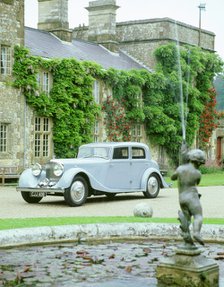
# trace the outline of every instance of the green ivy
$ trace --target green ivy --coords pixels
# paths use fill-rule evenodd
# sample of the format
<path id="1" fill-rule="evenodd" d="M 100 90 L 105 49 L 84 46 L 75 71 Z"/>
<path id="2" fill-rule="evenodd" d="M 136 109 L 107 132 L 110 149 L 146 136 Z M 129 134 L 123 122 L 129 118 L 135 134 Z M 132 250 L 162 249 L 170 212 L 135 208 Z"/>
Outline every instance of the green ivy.
<path id="1" fill-rule="evenodd" d="M 40 116 L 52 117 L 53 123 L 53 131 L 54 151 L 57 157 L 74 157 L 80 144 L 92 141 L 92 132 L 96 116 L 99 114 L 100 108 L 94 101 L 92 93 L 93 81 L 95 80 L 89 72 L 90 69 L 95 71 L 100 70 L 100 67 L 85 63 L 85 65 L 73 59 L 51 60 L 47 60 L 37 57 L 30 56 L 29 51 L 23 48 L 15 47 L 15 53 L 14 76 L 15 78 L 14 85 L 22 90 L 26 98 L 27 102 L 35 111 Z M 44 93 L 40 93 L 37 84 L 37 74 L 40 69 L 49 70 L 52 74 L 54 83 L 49 96 Z M 88 66 L 89 68 L 87 73 Z"/>
<path id="2" fill-rule="evenodd" d="M 182 133 L 180 113 L 180 84 L 183 88 L 183 98 L 184 114 L 186 130 L 186 140 L 189 147 L 195 141 L 201 122 L 201 115 L 205 106 L 210 99 L 209 93 L 209 89 L 213 87 L 213 81 L 215 74 L 223 70 L 223 63 L 220 58 L 216 54 L 204 51 L 200 48 L 196 47 L 181 47 L 179 52 L 175 44 L 167 44 L 169 45 L 162 46 L 155 51 L 155 55 L 158 63 L 157 67 L 157 71 L 162 73 L 166 80 L 166 84 L 163 93 L 163 97 L 160 109 L 162 112 L 164 119 L 166 128 L 159 130 L 159 134 L 155 138 L 156 141 L 163 144 L 167 152 L 176 164 L 178 160 L 179 149 L 182 142 Z M 154 131 L 150 130 L 148 135 L 153 135 Z M 180 77 L 180 69 L 181 71 L 181 80 Z M 178 60 L 178 53 L 180 57 Z M 160 117 L 161 125 L 162 121 Z"/>
<path id="3" fill-rule="evenodd" d="M 195 139 L 200 126 L 201 115 L 207 102 L 209 101 L 209 90 L 213 85 L 213 79 L 216 73 L 222 71 L 223 63 L 217 55 L 204 51 L 197 47 L 181 47 L 178 52 L 176 44 L 170 44 L 159 47 L 155 52 L 157 63 L 155 72 L 151 73 L 145 70 L 121 71 L 117 71 L 113 69 L 108 70 L 104 78 L 107 83 L 113 87 L 113 96 L 121 105 L 125 107 L 126 118 L 132 123 L 141 123 L 145 125 L 147 136 L 152 144 L 163 146 L 174 163 L 177 164 L 179 159 L 179 150 L 183 141 L 180 113 L 181 108 L 180 99 L 180 87 L 182 87 L 184 117 L 186 128 L 186 139 L 188 146 L 191 146 Z M 144 101 L 142 106 L 139 100 Z"/>
<path id="4" fill-rule="evenodd" d="M 222 70 L 223 63 L 217 55 L 203 51 L 197 47 L 181 47 L 179 52 L 175 44 L 170 44 L 159 47 L 155 52 L 157 63 L 156 69 L 153 73 L 146 70 L 123 71 L 112 69 L 105 70 L 98 65 L 91 62 L 80 62 L 74 59 L 47 60 L 37 57 L 30 56 L 27 49 L 15 47 L 15 62 L 14 66 L 15 86 L 21 88 L 28 102 L 39 115 L 53 118 L 54 127 L 53 134 L 55 155 L 62 157 L 74 156 L 79 145 L 91 141 L 93 126 L 96 116 L 103 112 L 105 116 L 107 137 L 113 140 L 129 140 L 131 126 L 136 123 L 144 124 L 149 141 L 157 145 L 164 147 L 172 161 L 177 164 L 180 146 L 182 142 L 182 132 L 180 116 L 180 89 L 182 85 L 183 95 L 184 113 L 186 124 L 186 139 L 188 146 L 192 145 L 200 126 L 200 117 L 209 98 L 209 90 L 212 86 L 214 75 Z M 113 88 L 113 99 L 105 99 L 101 108 L 94 103 L 92 92 L 93 81 L 97 78 Z M 53 87 L 49 96 L 43 93 L 39 93 L 36 76 L 40 68 L 51 71 L 54 81 Z"/>

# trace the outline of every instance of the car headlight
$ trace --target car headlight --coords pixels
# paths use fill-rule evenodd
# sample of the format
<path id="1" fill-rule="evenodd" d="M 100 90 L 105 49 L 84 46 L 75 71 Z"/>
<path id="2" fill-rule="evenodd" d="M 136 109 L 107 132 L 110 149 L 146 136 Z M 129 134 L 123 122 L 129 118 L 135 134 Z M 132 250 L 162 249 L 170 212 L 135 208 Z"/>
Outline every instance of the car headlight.
<path id="1" fill-rule="evenodd" d="M 57 163 L 54 164 L 53 170 L 53 174 L 58 177 L 62 175 L 64 170 L 64 168 L 63 164 L 57 162 Z"/>
<path id="2" fill-rule="evenodd" d="M 40 164 L 38 163 L 37 163 L 33 165 L 32 168 L 32 174 L 37 177 L 38 176 L 39 176 L 42 170 L 42 168 Z"/>

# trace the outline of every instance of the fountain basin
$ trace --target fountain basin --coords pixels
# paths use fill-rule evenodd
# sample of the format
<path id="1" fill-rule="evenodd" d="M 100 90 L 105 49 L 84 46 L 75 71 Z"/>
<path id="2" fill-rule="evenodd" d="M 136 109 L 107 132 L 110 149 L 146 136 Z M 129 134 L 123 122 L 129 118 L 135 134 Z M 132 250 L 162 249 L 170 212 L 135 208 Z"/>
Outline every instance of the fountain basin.
<path id="1" fill-rule="evenodd" d="M 0 253 L 0 270 L 1 278 L 6 282 L 23 280 L 29 286 L 53 286 L 71 286 L 71 282 L 78 287 L 90 286 L 95 287 L 109 287 L 113 286 L 122 287 L 130 286 L 137 287 L 151 286 L 152 287 L 158 286 L 156 275 L 156 268 L 163 259 L 171 259 L 175 254 L 175 249 L 180 243 L 179 228 L 179 224 L 135 223 L 128 223 L 126 224 L 98 224 L 63 226 L 32 228 L 18 229 L 14 230 L 0 231 L 0 242 L 1 246 Z M 224 227 L 212 225 L 203 225 L 202 235 L 206 242 L 211 241 L 214 243 L 207 243 L 203 251 L 203 255 L 210 260 L 215 258 L 220 270 L 219 283 L 219 287 L 224 287 L 224 259 L 218 254 L 223 254 L 224 246 Z"/>

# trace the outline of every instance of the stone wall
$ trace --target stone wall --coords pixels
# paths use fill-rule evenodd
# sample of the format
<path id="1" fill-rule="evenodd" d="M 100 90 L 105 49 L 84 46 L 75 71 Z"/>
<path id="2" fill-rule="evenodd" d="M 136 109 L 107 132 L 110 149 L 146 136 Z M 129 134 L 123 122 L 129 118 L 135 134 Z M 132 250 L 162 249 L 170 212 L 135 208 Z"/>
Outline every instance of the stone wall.
<path id="1" fill-rule="evenodd" d="M 117 24 L 117 40 L 119 43 L 120 48 L 124 50 L 144 64 L 151 68 L 155 65 L 155 59 L 153 53 L 157 47 L 166 44 L 170 42 L 178 42 L 182 45 L 186 45 L 198 46 L 199 36 L 199 29 L 195 27 L 167 18 L 161 19 L 155 19 L 125 22 Z M 214 42 L 215 34 L 204 30 L 201 30 L 201 47 L 206 50 L 214 51 Z"/>
<path id="2" fill-rule="evenodd" d="M 42 30 L 50 30 L 60 28 L 64 28 L 68 29 L 69 28 L 68 19 L 68 3 L 67 5 L 68 0 L 38 0 L 39 4 L 38 5 L 38 28 Z"/>
<path id="3" fill-rule="evenodd" d="M 38 0 L 38 29 L 48 31 L 53 33 L 59 38 L 63 41 L 71 42 L 72 38 L 72 32 L 69 28 L 68 17 L 68 0 Z"/>
<path id="4" fill-rule="evenodd" d="M 0 4 L 0 28 L 1 26 L 0 33 L 0 43 L 4 42 L 5 43 L 9 45 L 13 45 L 18 44 L 22 45 L 24 42 L 24 0 L 14 0 L 12 1 L 1 1 Z"/>
<path id="5" fill-rule="evenodd" d="M 154 19 L 134 21 L 125 22 L 117 23 L 117 40 L 120 42 L 118 43 L 138 41 L 167 40 L 179 40 L 183 44 L 188 44 L 197 46 L 199 38 L 199 28 L 168 18 L 162 18 L 160 19 Z M 202 30 L 201 36 L 202 36 L 201 46 L 205 49 L 214 50 L 214 38 L 215 34 L 206 30 Z"/>
<path id="6" fill-rule="evenodd" d="M 29 149 L 26 150 L 25 140 L 28 142 L 27 133 L 30 128 L 30 124 L 31 120 L 29 114 L 32 113 L 26 105 L 24 97 L 19 90 L 13 88 L 11 84 L 13 79 L 12 74 L 4 75 L 0 73 L 0 99 L 1 103 L 0 108 L 0 123 L 7 125 L 7 152 L 0 152 L 0 166 L 17 166 L 22 169 L 23 167 L 29 159 L 28 153 Z M 13 1 L 0 1 L 0 8 L 0 50 L 3 45 L 11 48 L 11 67 L 13 64 L 13 53 L 15 45 L 24 45 L 24 0 L 15 0 Z"/>
<path id="7" fill-rule="evenodd" d="M 89 2 L 89 7 L 85 8 L 89 11 L 89 23 L 88 40 L 91 42 L 95 42 L 103 45 L 109 50 L 113 52 L 117 52 L 118 46 L 116 40 L 116 11 L 119 7 L 116 4 L 116 0 L 100 0 L 94 1 Z"/>
<path id="8" fill-rule="evenodd" d="M 72 38 L 75 39 L 80 39 L 86 41 L 88 41 L 88 31 L 89 27 L 84 25 L 79 25 L 79 27 L 74 28 L 72 32 Z"/>
<path id="9" fill-rule="evenodd" d="M 188 44 L 189 45 L 198 46 L 199 42 L 199 28 L 168 18 L 162 18 L 160 19 L 155 19 L 132 21 L 117 23 L 116 26 L 116 36 L 115 40 L 119 43 L 119 48 L 123 50 L 142 63 L 152 69 L 155 64 L 155 60 L 153 53 L 156 48 L 170 42 L 179 41 L 180 45 Z M 210 51 L 214 51 L 215 34 L 205 30 L 201 30 L 201 47 L 206 50 Z M 88 40 L 89 27 L 83 26 L 73 29 L 73 38 Z"/>

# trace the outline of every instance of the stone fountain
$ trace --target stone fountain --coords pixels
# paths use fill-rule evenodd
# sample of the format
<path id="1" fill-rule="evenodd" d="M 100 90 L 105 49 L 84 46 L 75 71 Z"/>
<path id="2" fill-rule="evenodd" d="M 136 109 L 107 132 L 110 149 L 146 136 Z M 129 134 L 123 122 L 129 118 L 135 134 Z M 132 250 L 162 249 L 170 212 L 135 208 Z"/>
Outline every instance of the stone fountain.
<path id="1" fill-rule="evenodd" d="M 206 258 L 203 254 L 203 249 L 198 247 L 195 242 L 203 246 L 205 245 L 200 233 L 202 225 L 202 209 L 200 201 L 200 195 L 197 190 L 196 185 L 198 185 L 201 178 L 201 174 L 198 167 L 205 162 L 205 153 L 197 148 L 183 154 L 182 159 L 182 163 L 176 170 L 170 179 L 178 181 L 179 198 L 180 208 L 181 209 L 178 213 L 178 218 L 180 222 L 180 229 L 184 242 L 183 244 L 176 248 L 173 256 L 161 259 L 156 271 L 158 283 L 158 287 L 172 286 L 189 287 L 219 287 L 219 268 L 217 264 L 214 260 Z"/>

